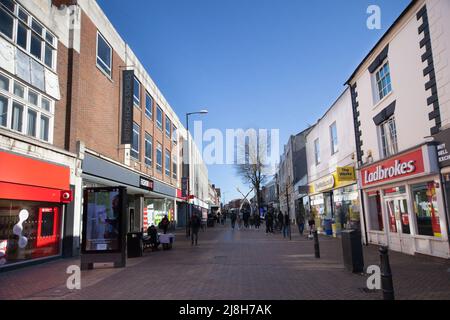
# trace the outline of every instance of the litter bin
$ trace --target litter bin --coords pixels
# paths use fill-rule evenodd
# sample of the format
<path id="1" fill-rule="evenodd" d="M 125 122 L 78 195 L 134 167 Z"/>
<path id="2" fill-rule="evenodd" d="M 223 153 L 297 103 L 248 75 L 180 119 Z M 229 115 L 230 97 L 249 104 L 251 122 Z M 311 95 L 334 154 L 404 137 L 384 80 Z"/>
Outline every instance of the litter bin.
<path id="1" fill-rule="evenodd" d="M 357 230 L 343 230 L 341 233 L 344 263 L 345 267 L 350 271 L 354 273 L 359 273 L 364 272 L 363 249 L 361 239 L 361 232 Z"/>
<path id="2" fill-rule="evenodd" d="M 143 233 L 141 232 L 134 232 L 132 233 L 128 233 L 127 236 L 127 254 L 128 258 L 142 257 L 143 253 Z"/>

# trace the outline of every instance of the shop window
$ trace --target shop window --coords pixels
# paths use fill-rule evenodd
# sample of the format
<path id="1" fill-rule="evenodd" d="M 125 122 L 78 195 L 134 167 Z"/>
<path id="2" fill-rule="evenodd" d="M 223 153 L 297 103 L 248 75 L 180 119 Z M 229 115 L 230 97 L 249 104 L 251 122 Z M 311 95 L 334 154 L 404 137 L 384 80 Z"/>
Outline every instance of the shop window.
<path id="1" fill-rule="evenodd" d="M 152 119 L 153 113 L 153 100 L 151 96 L 147 93 L 146 94 L 145 112 L 145 115 L 150 119 Z"/>
<path id="2" fill-rule="evenodd" d="M 48 203 L 26 201 L 6 200 L 1 199 L 0 204 L 0 252 L 3 256 L 3 263 L 7 265 L 30 260 L 58 255 L 60 253 L 61 207 Z M 14 226 L 21 231 L 20 236 L 14 233 Z"/>
<path id="3" fill-rule="evenodd" d="M 340 230 L 347 229 L 360 229 L 360 213 L 359 198 L 356 184 L 352 186 L 342 188 L 334 190 L 333 195 L 333 201 L 334 205 L 333 210 L 335 218 L 335 223 L 336 233 L 340 233 Z"/>
<path id="4" fill-rule="evenodd" d="M 131 156 L 137 160 L 139 159 L 140 145 L 140 127 L 138 124 L 134 123 L 133 124 L 133 136 L 131 150 Z"/>
<path id="5" fill-rule="evenodd" d="M 371 192 L 367 193 L 368 198 L 368 202 L 367 211 L 369 219 L 369 226 L 370 230 L 377 231 L 384 231 L 383 217 L 382 213 L 381 200 L 381 196 L 379 191 L 375 191 L 377 192 Z"/>
<path id="6" fill-rule="evenodd" d="M 441 237 L 441 232 L 437 199 L 436 191 L 434 182 L 430 182 L 412 186 L 413 195 L 414 203 L 414 210 L 417 221 L 418 231 L 418 235 L 428 236 Z"/>
<path id="7" fill-rule="evenodd" d="M 112 76 L 112 49 L 111 47 L 103 36 L 99 33 L 97 33 L 97 66 L 110 77 Z"/>

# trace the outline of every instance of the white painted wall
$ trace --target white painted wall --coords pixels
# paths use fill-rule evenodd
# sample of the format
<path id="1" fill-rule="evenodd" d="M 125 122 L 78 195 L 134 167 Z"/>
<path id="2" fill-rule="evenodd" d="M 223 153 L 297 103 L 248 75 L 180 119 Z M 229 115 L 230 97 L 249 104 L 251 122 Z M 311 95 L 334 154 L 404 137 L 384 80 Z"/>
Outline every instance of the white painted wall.
<path id="1" fill-rule="evenodd" d="M 318 122 L 306 137 L 306 148 L 308 172 L 308 182 L 310 183 L 316 180 L 331 174 L 336 171 L 336 166 L 353 166 L 355 161 L 351 158 L 356 157 L 355 136 L 354 132 L 352 108 L 350 91 L 347 88 L 338 99 Z M 338 141 L 338 152 L 332 155 L 330 126 L 336 121 Z M 319 138 L 321 163 L 316 166 L 315 159 L 315 154 L 314 141 Z"/>

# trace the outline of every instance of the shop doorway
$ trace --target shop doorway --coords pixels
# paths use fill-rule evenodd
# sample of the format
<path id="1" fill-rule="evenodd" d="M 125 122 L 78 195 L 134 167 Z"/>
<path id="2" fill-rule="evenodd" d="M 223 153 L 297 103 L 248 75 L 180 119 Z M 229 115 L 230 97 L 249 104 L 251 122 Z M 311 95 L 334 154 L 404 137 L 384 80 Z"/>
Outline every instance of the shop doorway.
<path id="1" fill-rule="evenodd" d="M 394 250 L 410 254 L 413 252 L 412 244 L 410 220 L 409 215 L 408 202 L 406 194 L 396 194 L 391 196 L 387 194 L 385 197 L 385 206 L 387 214 L 387 220 L 389 225 L 388 230 L 388 237 L 389 247 Z"/>

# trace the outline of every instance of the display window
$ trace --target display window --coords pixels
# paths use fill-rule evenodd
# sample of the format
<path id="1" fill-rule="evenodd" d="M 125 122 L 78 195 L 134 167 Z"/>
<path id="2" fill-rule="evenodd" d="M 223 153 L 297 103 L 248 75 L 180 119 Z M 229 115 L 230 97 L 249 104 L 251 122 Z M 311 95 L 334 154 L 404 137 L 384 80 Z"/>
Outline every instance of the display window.
<path id="1" fill-rule="evenodd" d="M 175 220 L 174 213 L 174 202 L 170 200 L 166 199 L 145 199 L 145 204 L 143 218 L 144 222 L 143 226 L 145 231 L 149 226 L 153 225 L 157 227 L 163 218 L 166 216 L 168 217 L 169 221 L 173 222 Z"/>
<path id="2" fill-rule="evenodd" d="M 414 201 L 414 210 L 417 222 L 418 232 L 419 235 L 429 236 L 440 237 L 442 236 L 441 232 L 437 199 L 435 184 L 434 182 L 429 182 L 412 186 L 413 197 Z"/>
<path id="3" fill-rule="evenodd" d="M 368 192 L 367 195 L 368 201 L 367 212 L 369 219 L 369 226 L 370 230 L 375 231 L 384 231 L 384 227 L 382 211 L 381 202 L 381 196 L 380 191 L 374 191 L 372 192 Z"/>
<path id="4" fill-rule="evenodd" d="M 353 184 L 353 186 L 346 187 L 334 190 L 333 195 L 333 199 L 335 223 L 336 233 L 340 233 L 341 230 L 348 229 L 360 229 L 360 207 L 357 186 Z"/>
<path id="5" fill-rule="evenodd" d="M 47 203 L 26 201 L 6 200 L 0 199 L 0 265 L 6 265 L 41 258 L 60 255 L 61 228 L 61 206 L 53 203 Z"/>

